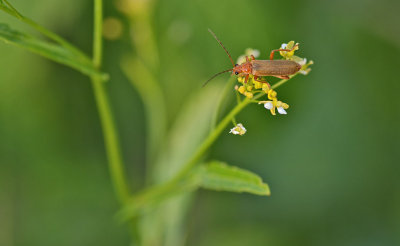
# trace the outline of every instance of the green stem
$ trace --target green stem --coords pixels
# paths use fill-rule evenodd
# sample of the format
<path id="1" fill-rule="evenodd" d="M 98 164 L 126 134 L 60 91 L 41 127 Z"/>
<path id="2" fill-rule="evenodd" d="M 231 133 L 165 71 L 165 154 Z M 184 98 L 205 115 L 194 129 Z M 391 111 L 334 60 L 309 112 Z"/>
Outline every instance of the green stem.
<path id="1" fill-rule="evenodd" d="M 107 154 L 111 176 L 112 181 L 118 198 L 121 203 L 123 203 L 128 199 L 129 195 L 129 190 L 124 171 L 117 133 L 111 110 L 109 101 L 107 93 L 105 88 L 105 84 L 102 80 L 97 77 L 92 77 L 92 84 L 100 118 L 102 126 L 104 138 L 105 146 Z"/>
<path id="2" fill-rule="evenodd" d="M 250 103 L 250 100 L 246 98 L 240 103 L 235 106 L 221 121 L 209 135 L 203 142 L 195 153 L 192 157 L 176 175 L 170 182 L 174 183 L 177 182 L 187 174 L 196 164 L 209 148 L 215 141 L 230 123 L 232 118 L 234 117 L 244 108 Z"/>
<path id="3" fill-rule="evenodd" d="M 281 86 L 294 77 L 300 73 L 297 73 L 295 74 L 289 77 L 291 78 L 287 79 L 283 79 L 279 81 L 272 86 L 270 87 L 273 89 L 275 89 Z"/>
<path id="4" fill-rule="evenodd" d="M 105 85 L 99 76 L 92 76 L 91 79 L 95 97 L 101 121 L 104 136 L 105 146 L 107 154 L 112 181 L 118 198 L 122 204 L 126 202 L 129 196 L 129 190 L 127 181 L 125 176 L 122 157 L 121 154 L 117 132 L 113 118 L 111 109 Z M 102 59 L 102 0 L 94 0 L 94 27 L 93 50 L 93 64 L 98 69 L 101 67 Z"/>
<path id="5" fill-rule="evenodd" d="M 103 15 L 102 11 L 103 5 L 102 0 L 94 0 L 94 22 L 93 43 L 93 63 L 96 68 L 100 68 L 101 67 L 102 59 L 102 37 L 103 19 Z"/>
<path id="6" fill-rule="evenodd" d="M 112 183 L 118 199 L 123 206 L 127 204 L 130 194 L 129 188 L 124 169 L 123 159 L 121 153 L 119 143 L 118 136 L 105 86 L 101 78 L 93 76 L 91 78 L 98 109 L 101 120 L 105 144 L 108 160 Z M 94 0 L 94 30 L 93 37 L 93 64 L 95 68 L 100 69 L 102 62 L 102 41 L 103 7 L 103 0 Z M 137 222 L 134 220 L 130 220 L 130 229 L 132 241 L 132 245 L 137 245 L 139 236 L 137 230 Z"/>

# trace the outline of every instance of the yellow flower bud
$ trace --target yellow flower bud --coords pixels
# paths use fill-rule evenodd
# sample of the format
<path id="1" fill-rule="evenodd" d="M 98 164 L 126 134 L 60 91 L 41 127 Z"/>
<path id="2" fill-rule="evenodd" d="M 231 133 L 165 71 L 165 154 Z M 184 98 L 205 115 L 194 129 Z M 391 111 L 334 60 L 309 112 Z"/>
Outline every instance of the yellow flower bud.
<path id="1" fill-rule="evenodd" d="M 277 92 L 271 89 L 268 91 L 268 97 L 270 100 L 275 99 L 276 99 L 277 93 Z"/>
<path id="2" fill-rule="evenodd" d="M 289 107 L 289 105 L 285 103 L 282 103 L 282 107 L 285 109 L 288 109 Z"/>
<path id="3" fill-rule="evenodd" d="M 240 86 L 238 90 L 241 94 L 244 94 L 245 90 L 245 87 L 244 86 Z"/>
<path id="4" fill-rule="evenodd" d="M 245 92 L 244 94 L 246 97 L 250 99 L 253 98 L 253 93 L 249 92 Z"/>
<path id="5" fill-rule="evenodd" d="M 294 55 L 295 51 L 299 49 L 299 44 L 294 42 L 295 41 L 290 41 L 289 43 L 285 45 L 284 49 L 287 49 L 292 51 L 280 51 L 280 55 L 287 59 L 288 60 L 293 60 L 292 57 Z"/>
<path id="6" fill-rule="evenodd" d="M 246 90 L 247 88 L 247 91 L 252 91 L 253 90 L 253 86 L 247 86 Z"/>
<path id="7" fill-rule="evenodd" d="M 254 87 L 255 89 L 259 89 L 263 87 L 263 83 L 255 81 L 254 83 Z"/>

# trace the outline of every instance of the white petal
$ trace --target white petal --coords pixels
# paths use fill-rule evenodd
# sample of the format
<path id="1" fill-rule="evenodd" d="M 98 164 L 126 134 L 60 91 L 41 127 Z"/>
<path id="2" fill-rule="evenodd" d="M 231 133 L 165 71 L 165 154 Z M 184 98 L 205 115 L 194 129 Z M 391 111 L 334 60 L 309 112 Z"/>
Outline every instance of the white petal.
<path id="1" fill-rule="evenodd" d="M 239 133 L 235 128 L 237 127 L 233 128 L 232 128 L 229 133 L 231 133 L 235 135 L 239 134 Z"/>
<path id="2" fill-rule="evenodd" d="M 283 107 L 278 107 L 277 109 L 279 114 L 287 114 L 287 113 Z"/>
<path id="3" fill-rule="evenodd" d="M 254 49 L 253 51 L 252 49 L 252 54 L 255 58 L 259 57 L 260 53 L 260 51 L 256 49 Z"/>
<path id="4" fill-rule="evenodd" d="M 300 64 L 302 66 L 303 66 L 307 63 L 307 59 L 305 58 L 301 61 L 297 63 Z"/>
<path id="5" fill-rule="evenodd" d="M 301 70 L 298 72 L 304 75 L 307 75 L 309 73 L 305 70 Z"/>
<path id="6" fill-rule="evenodd" d="M 266 109 L 270 110 L 274 107 L 273 106 L 272 102 L 269 101 L 265 103 L 264 106 Z"/>
<path id="7" fill-rule="evenodd" d="M 246 57 L 245 55 L 241 55 L 241 57 L 240 55 L 236 62 L 237 64 L 241 64 L 245 62 L 246 60 L 245 56 Z"/>
<path id="8" fill-rule="evenodd" d="M 287 44 L 285 43 L 284 42 L 281 46 L 281 49 L 286 49 Z"/>
<path id="9" fill-rule="evenodd" d="M 231 129 L 229 133 L 231 133 L 235 135 L 244 135 L 246 132 L 247 131 L 241 123 L 238 124 L 234 127 Z"/>
<path id="10" fill-rule="evenodd" d="M 240 123 L 236 125 L 238 126 L 237 127 L 241 129 L 242 131 L 246 132 L 247 131 L 244 126 Z"/>

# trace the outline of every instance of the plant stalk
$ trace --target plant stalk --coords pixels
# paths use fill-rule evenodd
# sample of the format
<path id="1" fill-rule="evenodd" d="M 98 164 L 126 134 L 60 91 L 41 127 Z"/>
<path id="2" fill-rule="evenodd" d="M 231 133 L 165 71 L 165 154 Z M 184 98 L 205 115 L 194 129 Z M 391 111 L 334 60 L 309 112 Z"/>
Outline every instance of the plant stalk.
<path id="1" fill-rule="evenodd" d="M 127 180 L 125 174 L 123 162 L 119 144 L 118 136 L 105 85 L 106 85 L 99 76 L 92 76 L 91 79 L 97 106 L 103 131 L 105 146 L 107 154 L 111 178 L 117 197 L 121 204 L 125 203 L 129 197 L 129 190 Z M 102 12 L 103 6 L 102 0 L 94 0 L 94 17 L 93 50 L 93 63 L 96 68 L 100 69 L 102 62 L 102 26 L 103 16 Z"/>

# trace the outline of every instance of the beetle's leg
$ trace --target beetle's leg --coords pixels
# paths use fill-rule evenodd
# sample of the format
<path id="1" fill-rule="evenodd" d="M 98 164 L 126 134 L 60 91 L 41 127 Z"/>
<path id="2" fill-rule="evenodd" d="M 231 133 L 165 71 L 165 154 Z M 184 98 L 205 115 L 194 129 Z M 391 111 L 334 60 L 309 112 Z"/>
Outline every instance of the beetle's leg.
<path id="1" fill-rule="evenodd" d="M 290 52 L 294 50 L 298 45 L 297 43 L 292 49 L 276 49 L 271 51 L 270 56 L 270 60 L 273 60 L 274 54 L 275 52 L 280 51 L 285 51 Z"/>
<path id="2" fill-rule="evenodd" d="M 287 75 L 280 75 L 278 76 L 274 76 L 274 77 L 282 79 L 286 79 L 286 80 L 291 78 Z"/>
<path id="3" fill-rule="evenodd" d="M 270 84 L 266 81 L 260 80 L 259 81 L 258 76 L 254 76 L 254 81 L 257 81 L 258 82 L 267 84 L 269 89 L 271 89 L 271 88 Z"/>
<path id="4" fill-rule="evenodd" d="M 249 76 L 249 74 L 247 74 L 244 81 L 245 85 L 247 83 Z"/>
<path id="5" fill-rule="evenodd" d="M 255 60 L 255 59 L 254 55 L 249 56 L 251 57 L 251 60 Z"/>

